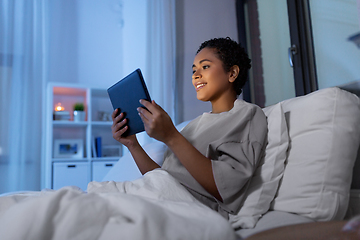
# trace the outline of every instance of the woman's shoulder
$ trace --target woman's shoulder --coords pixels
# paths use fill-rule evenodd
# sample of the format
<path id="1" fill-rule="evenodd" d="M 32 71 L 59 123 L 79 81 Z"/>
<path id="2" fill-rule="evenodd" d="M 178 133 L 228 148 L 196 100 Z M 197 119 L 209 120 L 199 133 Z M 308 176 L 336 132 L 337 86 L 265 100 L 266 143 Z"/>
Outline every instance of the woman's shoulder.
<path id="1" fill-rule="evenodd" d="M 252 103 L 247 102 L 241 99 L 237 99 L 234 104 L 234 106 L 232 110 L 229 112 L 232 112 L 234 114 L 248 114 L 252 116 L 257 116 L 265 118 L 265 115 L 261 108 L 257 105 Z"/>
<path id="2" fill-rule="evenodd" d="M 244 108 L 260 110 L 262 109 L 257 105 L 252 103 L 250 103 L 244 100 L 240 99 L 236 99 L 236 101 L 234 103 L 234 109 L 239 109 Z"/>
<path id="3" fill-rule="evenodd" d="M 260 131 L 265 131 L 267 128 L 267 121 L 266 116 L 262 109 L 259 106 L 239 99 L 235 103 L 234 108 L 234 112 L 230 118 L 229 117 L 229 121 L 234 121 L 234 124 L 236 125 L 242 126 L 242 124 L 246 124 L 255 128 Z"/>
<path id="4" fill-rule="evenodd" d="M 234 103 L 234 107 L 229 111 L 216 114 L 210 112 L 206 112 L 199 116 L 193 119 L 186 124 L 186 128 L 195 128 L 199 125 L 207 124 L 205 125 L 219 124 L 223 125 L 223 124 L 227 123 L 233 126 L 239 124 L 243 124 L 243 122 L 251 121 L 253 119 L 266 122 L 266 118 L 265 115 L 260 107 L 254 104 L 245 101 L 238 98 Z"/>

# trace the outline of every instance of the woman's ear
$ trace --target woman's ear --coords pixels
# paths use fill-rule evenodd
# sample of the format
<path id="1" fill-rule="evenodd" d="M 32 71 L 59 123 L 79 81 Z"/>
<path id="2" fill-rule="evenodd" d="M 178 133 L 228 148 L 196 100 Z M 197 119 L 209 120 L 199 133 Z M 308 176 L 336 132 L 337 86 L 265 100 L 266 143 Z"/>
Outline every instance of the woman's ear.
<path id="1" fill-rule="evenodd" d="M 229 82 L 234 82 L 238 76 L 239 74 L 239 66 L 235 65 L 233 66 L 232 66 L 229 72 Z"/>

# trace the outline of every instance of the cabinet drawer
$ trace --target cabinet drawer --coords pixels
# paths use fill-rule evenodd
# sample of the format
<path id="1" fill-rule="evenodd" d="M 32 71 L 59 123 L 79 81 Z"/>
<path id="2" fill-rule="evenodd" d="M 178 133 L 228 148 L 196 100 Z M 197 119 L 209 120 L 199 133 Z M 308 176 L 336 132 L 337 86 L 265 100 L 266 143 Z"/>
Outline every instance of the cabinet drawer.
<path id="1" fill-rule="evenodd" d="M 84 162 L 56 162 L 54 163 L 53 164 L 53 189 L 58 189 L 65 186 L 76 186 L 80 188 L 85 191 L 86 191 L 87 187 L 88 182 L 89 184 L 88 172 L 89 174 L 88 167 L 88 163 Z"/>
<path id="2" fill-rule="evenodd" d="M 100 182 L 115 164 L 117 162 L 115 161 L 101 161 L 97 162 L 93 162 L 92 165 L 92 180 L 94 181 L 98 181 Z"/>

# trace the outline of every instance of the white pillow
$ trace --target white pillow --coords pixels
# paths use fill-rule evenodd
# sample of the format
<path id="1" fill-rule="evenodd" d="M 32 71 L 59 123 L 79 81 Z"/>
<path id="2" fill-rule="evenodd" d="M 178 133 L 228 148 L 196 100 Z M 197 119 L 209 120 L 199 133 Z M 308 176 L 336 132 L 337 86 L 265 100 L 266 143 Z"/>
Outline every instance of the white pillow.
<path id="1" fill-rule="evenodd" d="M 304 96 L 286 100 L 282 104 L 287 122 L 290 140 L 287 162 L 283 178 L 276 197 L 272 203 L 271 210 L 283 211 L 298 214 L 319 221 L 339 220 L 343 219 L 347 209 L 349 198 L 349 193 L 354 163 L 359 145 L 360 131 L 360 99 L 355 95 L 335 87 L 320 90 Z"/>
<path id="2" fill-rule="evenodd" d="M 267 117 L 268 127 L 268 141 L 265 152 L 265 156 L 259 164 L 250 183 L 246 198 L 242 207 L 237 215 L 230 215 L 230 222 L 234 228 L 254 228 L 257 222 L 264 213 L 268 212 L 271 202 L 274 198 L 278 188 L 279 182 L 283 175 L 284 169 L 284 163 L 286 159 L 287 151 L 289 144 L 289 140 L 285 117 L 282 108 L 281 103 L 262 109 Z"/>

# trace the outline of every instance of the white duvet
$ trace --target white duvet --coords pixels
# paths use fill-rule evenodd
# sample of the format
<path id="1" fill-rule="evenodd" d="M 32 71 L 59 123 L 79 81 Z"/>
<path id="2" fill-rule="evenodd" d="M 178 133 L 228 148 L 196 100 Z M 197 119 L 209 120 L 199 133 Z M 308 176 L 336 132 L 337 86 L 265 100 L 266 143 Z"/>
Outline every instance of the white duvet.
<path id="1" fill-rule="evenodd" d="M 228 222 L 217 213 L 199 202 L 176 180 L 164 170 L 158 169 L 146 174 L 143 178 L 130 182 L 93 182 L 89 184 L 87 193 L 75 188 L 66 187 L 56 191 L 46 191 L 23 194 L 16 194 L 0 197 L 0 240 L 26 239 L 43 240 L 57 239 L 61 240 L 76 239 L 102 239 L 106 240 L 119 239 L 203 239 L 235 239 L 235 233 Z"/>

